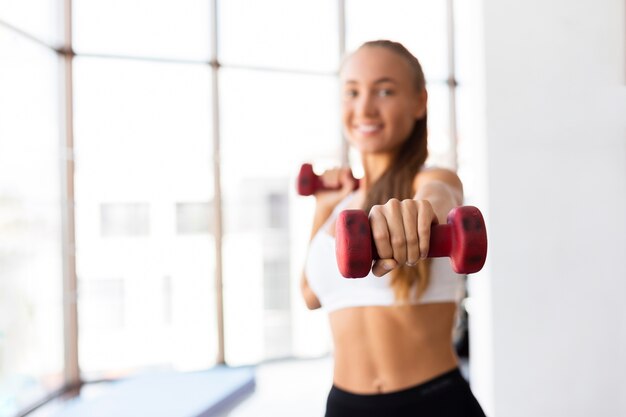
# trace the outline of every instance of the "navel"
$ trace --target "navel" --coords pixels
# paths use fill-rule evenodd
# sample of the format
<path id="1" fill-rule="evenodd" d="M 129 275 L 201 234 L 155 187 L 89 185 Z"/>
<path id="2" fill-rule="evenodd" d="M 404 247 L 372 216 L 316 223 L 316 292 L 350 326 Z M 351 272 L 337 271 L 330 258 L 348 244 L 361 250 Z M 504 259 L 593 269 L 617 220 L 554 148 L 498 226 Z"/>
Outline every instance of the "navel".
<path id="1" fill-rule="evenodd" d="M 383 393 L 383 389 L 384 385 L 382 379 L 378 378 L 373 381 L 374 387 L 378 393 Z"/>

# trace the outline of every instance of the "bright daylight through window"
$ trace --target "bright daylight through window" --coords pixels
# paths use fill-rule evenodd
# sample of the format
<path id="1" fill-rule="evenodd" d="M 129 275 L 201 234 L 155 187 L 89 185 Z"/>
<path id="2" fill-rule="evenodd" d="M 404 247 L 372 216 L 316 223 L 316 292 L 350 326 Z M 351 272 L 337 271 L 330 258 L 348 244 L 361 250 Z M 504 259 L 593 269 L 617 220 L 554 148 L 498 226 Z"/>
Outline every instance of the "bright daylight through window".
<path id="1" fill-rule="evenodd" d="M 396 0 L 387 2 L 383 14 L 374 0 L 319 1 L 259 0 L 200 1 L 144 0 L 106 2 L 92 0 L 1 2 L 0 14 L 0 417 L 15 416 L 71 382 L 79 367 L 81 380 L 118 377 L 149 369 L 197 370 L 210 368 L 223 358 L 231 365 L 252 364 L 275 358 L 328 355 L 330 346 L 324 315 L 305 310 L 298 287 L 311 221 L 312 201 L 296 195 L 294 181 L 301 163 L 312 162 L 320 168 L 340 164 L 345 156 L 339 117 L 338 71 L 342 53 L 370 39 L 389 38 L 403 42 L 424 63 L 429 91 L 431 163 L 453 166 L 454 124 L 449 108 L 453 84 L 448 83 L 447 2 Z M 223 320 L 218 312 L 220 296 L 223 300 Z M 385 14 L 400 16 L 392 25 Z M 75 300 L 77 321 L 70 319 Z M 223 295 L 217 289 L 217 280 L 223 281 Z M 71 27 L 72 39 L 63 39 Z"/>

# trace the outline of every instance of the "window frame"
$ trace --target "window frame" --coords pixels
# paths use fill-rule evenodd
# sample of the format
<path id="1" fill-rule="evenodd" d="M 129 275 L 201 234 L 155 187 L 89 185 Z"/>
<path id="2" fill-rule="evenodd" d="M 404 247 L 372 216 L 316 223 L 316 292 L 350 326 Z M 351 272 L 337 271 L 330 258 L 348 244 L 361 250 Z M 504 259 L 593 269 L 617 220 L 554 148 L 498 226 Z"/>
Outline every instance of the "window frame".
<path id="1" fill-rule="evenodd" d="M 91 382 L 82 380 L 78 358 L 78 324 L 75 221 L 74 210 L 75 199 L 74 188 L 74 145 L 73 62 L 76 55 L 72 41 L 72 0 L 62 0 L 62 44 L 56 47 L 0 19 L 0 25 L 19 35 L 56 52 L 62 63 L 62 77 L 59 81 L 62 99 L 61 107 L 64 148 L 61 175 L 63 179 L 62 194 L 62 238 L 63 274 L 64 370 L 65 387 L 48 395 L 28 408 L 20 411 L 18 416 L 24 416 L 50 401 L 67 394 L 74 392 L 84 384 Z M 213 217 L 216 262 L 215 269 L 216 312 L 218 344 L 216 364 L 225 364 L 223 276 L 222 252 L 223 228 L 220 146 L 220 120 L 219 80 L 221 67 L 219 45 L 218 0 L 209 0 L 211 13 L 210 20 L 210 60 L 201 62 L 210 67 L 212 90 L 212 128 L 211 137 L 206 139 L 212 141 L 214 158 L 213 169 L 214 184 Z M 448 77 L 445 81 L 449 94 L 450 159 L 453 165 L 453 169 L 457 169 L 457 136 L 456 91 L 454 24 L 454 0 L 446 0 L 447 15 Z M 338 21 L 338 42 L 339 60 L 346 54 L 346 11 L 345 0 L 336 0 Z M 291 73 L 306 73 L 328 75 L 322 71 L 305 71 L 292 69 L 264 68 L 240 65 L 227 67 Z M 175 59 L 120 56 L 107 56 L 107 58 L 151 60 L 157 62 L 191 63 L 191 61 Z M 348 163 L 348 143 L 343 139 L 341 160 Z M 105 56 L 87 54 L 81 56 Z M 338 69 L 332 73 L 338 77 Z"/>

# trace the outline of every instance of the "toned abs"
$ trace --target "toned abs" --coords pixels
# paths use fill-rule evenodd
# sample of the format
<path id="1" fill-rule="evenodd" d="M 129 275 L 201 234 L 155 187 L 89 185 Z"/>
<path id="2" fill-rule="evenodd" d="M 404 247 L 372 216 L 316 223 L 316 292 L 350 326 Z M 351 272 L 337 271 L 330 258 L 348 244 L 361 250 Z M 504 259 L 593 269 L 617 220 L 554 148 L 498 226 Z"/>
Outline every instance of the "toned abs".
<path id="1" fill-rule="evenodd" d="M 356 393 L 369 394 L 391 392 L 417 385 L 456 367 L 458 363 L 453 347 L 452 336 L 457 304 L 450 302 L 405 306 L 373 306 L 346 308 L 330 313 L 329 318 L 335 347 L 334 358 L 334 382 L 337 387 Z"/>

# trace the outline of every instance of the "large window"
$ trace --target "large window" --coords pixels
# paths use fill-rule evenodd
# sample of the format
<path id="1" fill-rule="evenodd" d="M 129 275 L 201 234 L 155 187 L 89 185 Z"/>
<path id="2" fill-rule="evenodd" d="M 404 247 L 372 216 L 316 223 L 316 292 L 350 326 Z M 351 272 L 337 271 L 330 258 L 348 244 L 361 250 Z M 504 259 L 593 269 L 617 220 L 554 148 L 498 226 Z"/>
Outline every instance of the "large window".
<path id="1" fill-rule="evenodd" d="M 95 0 L 72 0 L 73 13 L 72 26 L 74 31 L 73 46 L 78 54 L 118 55 L 133 58 L 156 58 L 207 61 L 211 54 L 211 47 L 210 1 L 188 0 L 111 0 L 107 1 Z"/>
<path id="2" fill-rule="evenodd" d="M 64 381 L 63 342 L 62 238 L 61 118 L 58 110 L 60 61 L 56 53 L 45 47 L 0 26 L 0 416 L 9 416 L 51 392 L 62 387 Z"/>
<path id="3" fill-rule="evenodd" d="M 326 355 L 331 345 L 324 313 L 307 311 L 300 297 L 299 284 L 312 218 L 313 200 L 296 196 L 294 180 L 301 163 L 312 162 L 319 168 L 336 165 L 345 159 L 339 112 L 338 72 L 342 53 L 368 40 L 386 38 L 402 41 L 423 63 L 429 92 L 430 163 L 455 167 L 454 87 L 450 72 L 448 1 L 300 0 L 136 0 L 94 1 L 27 0 L 0 3 L 0 417 L 12 416 L 69 383 L 116 377 L 147 369 L 201 370 L 223 360 L 232 365 L 257 363 L 271 358 Z M 351 160 L 358 175 L 358 160 Z"/>
<path id="4" fill-rule="evenodd" d="M 336 71 L 339 60 L 338 22 L 338 2 L 333 0 L 298 1 L 285 0 L 225 0 L 219 2 L 219 59 L 225 66 L 259 67 L 267 69 L 303 70 L 309 72 L 324 72 L 331 73 Z"/>
<path id="5" fill-rule="evenodd" d="M 294 175 L 298 172 L 300 163 L 319 158 L 335 158 L 339 164 L 341 140 L 337 122 L 336 77 L 326 75 L 293 74 L 278 72 L 231 69 L 224 69 L 221 79 L 221 103 L 224 234 L 224 256 L 226 352 L 229 363 L 251 363 L 271 357 L 294 355 L 294 351 L 293 328 L 305 325 L 295 313 L 302 305 L 298 293 L 301 263 L 298 256 L 305 248 L 312 214 L 310 207 L 297 209 L 302 198 L 295 195 Z M 306 343 L 320 353 L 328 349 L 328 342 L 319 338 Z M 271 301 L 278 293 L 288 298 L 281 304 Z"/>
<path id="6" fill-rule="evenodd" d="M 214 240 L 207 227 L 210 211 L 199 211 L 207 218 L 190 218 L 190 207 L 201 207 L 213 199 L 213 172 L 211 138 L 210 69 L 205 65 L 133 60 L 78 57 L 74 64 L 76 189 L 76 235 L 79 312 L 79 354 L 81 371 L 89 378 L 113 376 L 140 368 L 161 367 L 180 369 L 202 369 L 213 364 L 217 356 L 214 280 L 215 260 Z M 114 314 L 120 316 L 116 326 L 109 325 L 106 317 Z M 122 310 L 114 312 L 107 308 L 93 309 L 94 305 L 112 305 Z"/>

